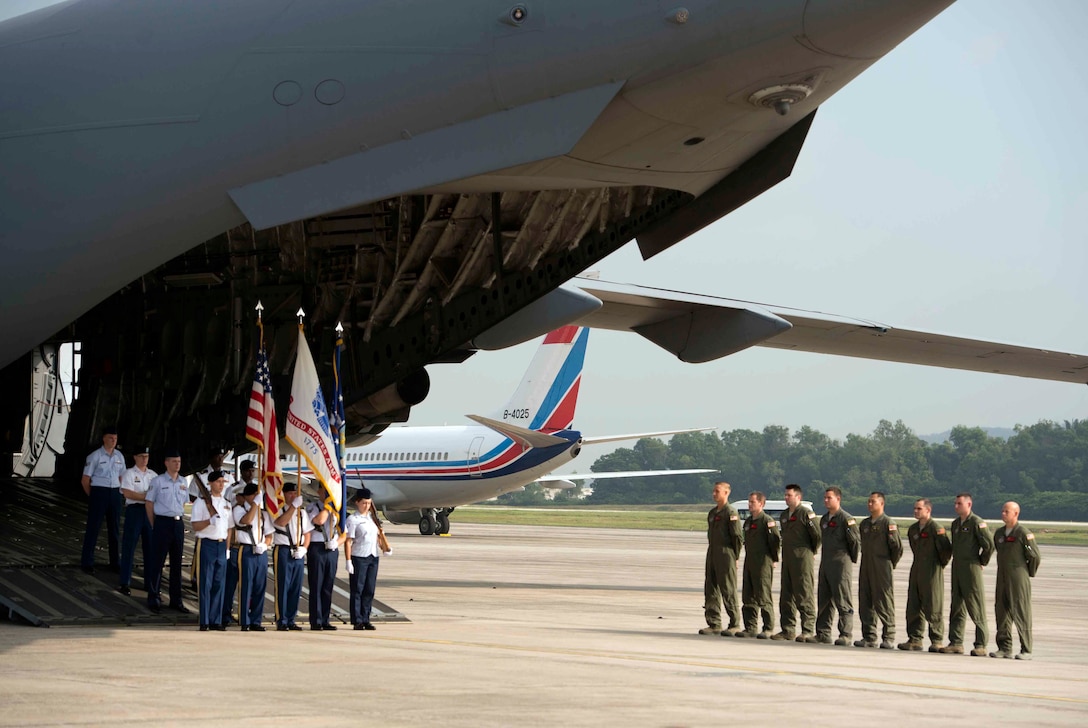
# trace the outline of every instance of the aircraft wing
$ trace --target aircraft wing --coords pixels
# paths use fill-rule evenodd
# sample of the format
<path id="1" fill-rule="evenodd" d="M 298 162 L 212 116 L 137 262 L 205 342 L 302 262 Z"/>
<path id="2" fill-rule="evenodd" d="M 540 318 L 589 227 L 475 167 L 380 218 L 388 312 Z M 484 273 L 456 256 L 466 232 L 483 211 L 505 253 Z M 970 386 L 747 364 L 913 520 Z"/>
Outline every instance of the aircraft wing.
<path id="1" fill-rule="evenodd" d="M 869 320 L 697 294 L 578 278 L 573 283 L 603 302 L 603 307 L 579 320 L 578 324 L 598 328 L 635 331 L 689 363 L 710 361 L 754 345 L 782 349 L 960 369 L 1074 383 L 1088 384 L 1088 356 L 892 327 Z M 774 327 L 776 319 L 787 325 Z"/>
<path id="2" fill-rule="evenodd" d="M 590 445 L 627 440 L 636 440 L 651 437 L 657 437 L 694 432 L 704 432 L 716 429 L 712 427 L 703 427 L 701 428 L 693 428 L 665 431 L 591 437 L 583 436 L 583 445 Z"/>
<path id="3" fill-rule="evenodd" d="M 536 482 L 542 483 L 553 482 L 622 478 L 651 477 L 658 476 L 715 473 L 720 471 L 710 469 L 679 469 L 675 470 L 621 471 L 579 474 L 548 475 L 537 478 Z"/>
<path id="4" fill-rule="evenodd" d="M 491 429 L 511 439 L 525 447 L 546 447 L 568 443 L 568 440 L 551 435 L 477 415 L 465 415 L 470 419 Z"/>

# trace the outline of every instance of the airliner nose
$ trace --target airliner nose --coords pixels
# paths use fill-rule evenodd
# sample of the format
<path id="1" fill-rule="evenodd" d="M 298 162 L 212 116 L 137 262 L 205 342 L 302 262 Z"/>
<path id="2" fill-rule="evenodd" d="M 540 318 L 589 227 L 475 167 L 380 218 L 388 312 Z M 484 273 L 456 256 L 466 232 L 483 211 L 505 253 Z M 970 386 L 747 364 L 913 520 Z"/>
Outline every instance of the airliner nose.
<path id="1" fill-rule="evenodd" d="M 951 4 L 954 0 L 807 0 L 804 10 L 802 43 L 824 54 L 839 57 L 859 59 L 877 59 L 889 51 Z"/>

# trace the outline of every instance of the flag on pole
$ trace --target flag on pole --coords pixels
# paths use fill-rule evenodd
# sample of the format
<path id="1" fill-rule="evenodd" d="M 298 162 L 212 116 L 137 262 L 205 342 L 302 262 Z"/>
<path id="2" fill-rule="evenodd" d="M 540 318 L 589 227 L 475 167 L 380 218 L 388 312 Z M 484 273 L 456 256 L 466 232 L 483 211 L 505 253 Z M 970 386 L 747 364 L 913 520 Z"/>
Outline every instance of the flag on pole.
<path id="1" fill-rule="evenodd" d="M 260 448 L 260 464 L 263 474 L 261 483 L 266 507 L 273 518 L 279 514 L 280 506 L 279 500 L 283 477 L 279 469 L 279 456 L 278 451 L 279 437 L 268 360 L 263 338 L 263 325 L 259 324 L 261 331 L 261 341 L 257 359 L 256 372 L 250 396 L 246 428 L 246 437 Z"/>
<path id="2" fill-rule="evenodd" d="M 346 450 L 346 420 L 345 416 L 341 372 L 341 354 L 344 348 L 343 327 L 338 323 L 337 330 L 337 338 L 333 361 L 334 383 L 333 411 L 330 422 L 336 450 L 337 460 L 341 476 L 341 501 L 338 515 L 341 530 L 346 521 L 346 509 L 347 505 L 345 464 Z"/>
<path id="3" fill-rule="evenodd" d="M 306 461 L 310 470 L 326 489 L 327 500 L 336 511 L 340 510 L 342 494 L 342 479 L 333 441 L 327 409 L 314 362 L 300 323 L 298 348 L 292 384 L 292 390 L 284 436 Z"/>

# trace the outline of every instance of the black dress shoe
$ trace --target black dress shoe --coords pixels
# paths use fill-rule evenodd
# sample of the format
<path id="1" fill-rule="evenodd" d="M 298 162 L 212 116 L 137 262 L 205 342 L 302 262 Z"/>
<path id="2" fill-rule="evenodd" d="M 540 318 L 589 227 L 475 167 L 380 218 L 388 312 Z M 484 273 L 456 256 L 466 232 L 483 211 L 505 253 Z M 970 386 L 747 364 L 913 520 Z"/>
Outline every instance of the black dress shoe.
<path id="1" fill-rule="evenodd" d="M 294 623 L 291 623 L 287 625 L 287 629 L 291 631 L 302 631 L 302 627 L 301 627 Z"/>
<path id="2" fill-rule="evenodd" d="M 242 625 L 240 629 L 241 632 L 245 632 L 249 631 L 250 627 L 247 625 Z"/>
<path id="3" fill-rule="evenodd" d="M 125 585 L 122 585 L 117 588 L 117 591 L 124 595 L 129 596 L 131 595 L 131 590 L 129 586 Z"/>
<path id="4" fill-rule="evenodd" d="M 81 571 L 89 575 L 92 575 L 96 573 L 95 566 L 81 566 Z"/>
<path id="5" fill-rule="evenodd" d="M 185 614 L 190 614 L 192 611 L 183 604 L 173 605 L 171 607 L 180 613 Z"/>
<path id="6" fill-rule="evenodd" d="M 283 624 L 278 624 L 276 628 L 278 632 L 279 631 L 288 631 L 288 626 Z"/>
<path id="7" fill-rule="evenodd" d="M 216 624 L 218 625 L 211 625 L 211 629 L 215 631 L 227 631 L 227 629 L 226 625 L 220 624 Z"/>
<path id="8" fill-rule="evenodd" d="M 336 631 L 337 627 L 333 625 L 329 624 L 326 624 L 322 625 L 321 629 L 327 631 Z"/>
<path id="9" fill-rule="evenodd" d="M 360 623 L 361 624 L 355 624 L 353 627 L 354 630 L 363 630 L 365 629 L 364 625 Z"/>
<path id="10" fill-rule="evenodd" d="M 261 632 L 268 631 L 263 625 L 257 624 L 253 624 L 248 627 L 249 631 Z"/>
<path id="11" fill-rule="evenodd" d="M 154 604 L 156 605 L 149 605 L 148 608 L 152 613 L 157 614 L 161 613 L 162 609 L 160 605 Z"/>
<path id="12" fill-rule="evenodd" d="M 203 632 L 208 631 L 209 628 L 208 625 L 202 624 L 199 627 L 199 631 Z"/>
<path id="13" fill-rule="evenodd" d="M 363 626 L 364 630 L 370 631 L 374 631 L 377 629 L 376 628 L 373 624 L 369 623 L 364 623 Z"/>
<path id="14" fill-rule="evenodd" d="M 313 631 L 320 631 L 324 628 L 320 625 L 310 625 L 310 630 Z"/>

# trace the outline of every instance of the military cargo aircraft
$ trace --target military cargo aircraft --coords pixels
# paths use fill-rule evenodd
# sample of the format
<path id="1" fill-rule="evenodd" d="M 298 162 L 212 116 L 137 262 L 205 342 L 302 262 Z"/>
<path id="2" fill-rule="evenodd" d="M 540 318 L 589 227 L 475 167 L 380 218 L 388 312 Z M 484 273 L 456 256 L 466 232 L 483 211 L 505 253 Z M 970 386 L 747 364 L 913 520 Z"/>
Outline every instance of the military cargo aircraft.
<path id="1" fill-rule="evenodd" d="M 15 451 L 30 404 L 31 349 L 80 341 L 82 367 L 65 450 L 82 454 L 105 423 L 182 448 L 185 462 L 196 462 L 211 442 L 242 444 L 245 402 L 258 342 L 253 307 L 261 299 L 273 378 L 282 393 L 294 353 L 296 308 L 304 307 L 317 361 L 329 361 L 336 321 L 347 327 L 345 393 L 349 431 L 365 438 L 400 420 L 428 393 L 424 364 L 461 361 L 478 349 L 506 347 L 579 319 L 588 301 L 558 287 L 632 239 L 650 258 L 788 177 L 820 105 L 947 6 L 952 0 L 697 0 L 675 3 L 656 0 L 476 0 L 454 3 L 431 0 L 236 0 L 66 0 L 0 22 L 0 66 L 19 71 L 0 75 L 0 235 L 7 264 L 0 269 L 0 382 L 6 450 Z"/>

